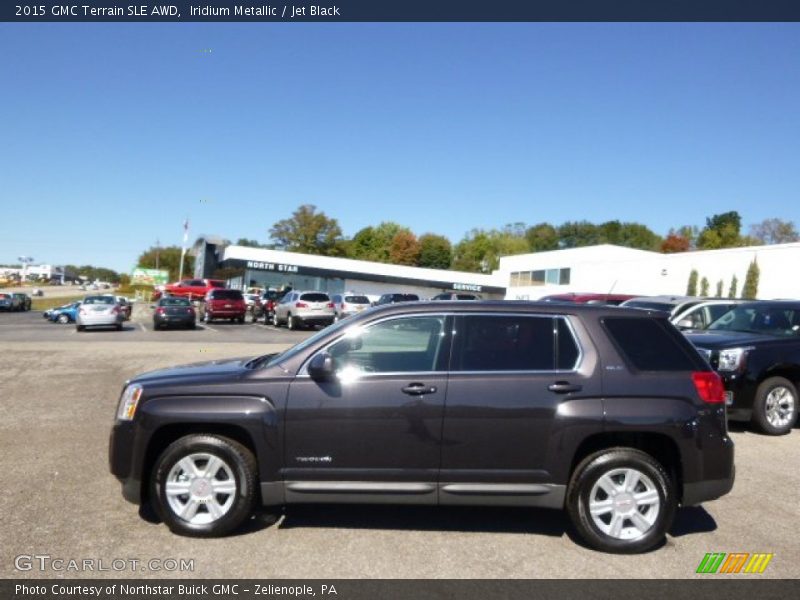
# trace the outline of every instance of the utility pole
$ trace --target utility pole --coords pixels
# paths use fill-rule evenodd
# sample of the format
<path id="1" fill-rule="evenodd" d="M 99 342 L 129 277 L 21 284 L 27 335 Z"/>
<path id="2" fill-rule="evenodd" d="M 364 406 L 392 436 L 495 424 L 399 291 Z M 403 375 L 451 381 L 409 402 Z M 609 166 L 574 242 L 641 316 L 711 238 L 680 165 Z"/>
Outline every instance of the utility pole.
<path id="1" fill-rule="evenodd" d="M 157 271 L 159 268 L 159 260 L 160 246 L 160 242 L 158 238 L 157 237 L 156 244 L 156 263 L 155 267 Z"/>

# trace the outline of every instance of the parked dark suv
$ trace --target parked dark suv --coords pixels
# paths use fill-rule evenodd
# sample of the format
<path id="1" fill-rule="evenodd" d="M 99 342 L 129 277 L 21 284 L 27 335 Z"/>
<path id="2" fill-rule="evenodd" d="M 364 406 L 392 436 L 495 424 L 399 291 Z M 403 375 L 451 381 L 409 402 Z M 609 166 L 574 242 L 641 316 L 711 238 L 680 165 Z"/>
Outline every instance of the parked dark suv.
<path id="1" fill-rule="evenodd" d="M 733 420 L 751 421 L 756 428 L 767 434 L 778 435 L 789 433 L 798 418 L 798 385 L 800 381 L 800 302 L 779 301 L 739 304 L 712 323 L 705 330 L 686 333 L 688 337 L 721 375 L 727 391 L 728 415 Z"/>
<path id="2" fill-rule="evenodd" d="M 412 302 L 419 301 L 419 296 L 415 294 L 405 293 L 388 293 L 381 295 L 375 305 L 378 306 L 402 302 Z"/>
<path id="3" fill-rule="evenodd" d="M 664 538 L 679 504 L 693 505 L 726 494 L 734 484 L 733 445 L 726 431 L 724 391 L 719 377 L 671 323 L 640 310 L 521 302 L 411 302 L 376 308 L 335 324 L 282 353 L 166 369 L 135 377 L 124 385 L 110 442 L 110 467 L 130 502 L 150 501 L 173 532 L 199 536 L 225 535 L 247 519 L 256 503 L 277 508 L 287 504 L 330 502 L 524 506 L 566 509 L 582 539 L 599 550 L 630 553 L 650 549 Z"/>

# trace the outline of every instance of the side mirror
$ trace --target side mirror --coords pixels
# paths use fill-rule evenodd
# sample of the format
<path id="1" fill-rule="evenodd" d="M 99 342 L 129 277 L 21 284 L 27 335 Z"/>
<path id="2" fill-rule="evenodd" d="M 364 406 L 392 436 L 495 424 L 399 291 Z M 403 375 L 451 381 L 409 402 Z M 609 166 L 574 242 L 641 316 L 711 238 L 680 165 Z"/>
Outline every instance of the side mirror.
<path id="1" fill-rule="evenodd" d="M 320 382 L 331 381 L 335 379 L 335 374 L 334 361 L 331 355 L 325 352 L 321 352 L 313 357 L 308 365 L 307 370 L 310 377 L 315 381 Z"/>
<path id="2" fill-rule="evenodd" d="M 694 328 L 694 324 L 692 320 L 693 319 L 686 318 L 688 319 L 684 319 L 680 320 L 677 324 L 678 329 L 692 329 Z"/>

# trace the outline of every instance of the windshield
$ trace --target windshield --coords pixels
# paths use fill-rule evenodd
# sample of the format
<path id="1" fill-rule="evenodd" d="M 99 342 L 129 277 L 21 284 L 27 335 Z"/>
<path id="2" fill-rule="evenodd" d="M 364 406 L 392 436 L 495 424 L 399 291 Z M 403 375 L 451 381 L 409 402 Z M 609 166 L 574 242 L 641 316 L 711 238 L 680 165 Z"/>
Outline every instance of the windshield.
<path id="1" fill-rule="evenodd" d="M 723 315 L 711 324 L 707 329 L 721 331 L 733 331 L 763 334 L 777 336 L 795 336 L 800 335 L 800 307 L 784 306 L 765 306 L 745 305 L 736 307 Z"/>

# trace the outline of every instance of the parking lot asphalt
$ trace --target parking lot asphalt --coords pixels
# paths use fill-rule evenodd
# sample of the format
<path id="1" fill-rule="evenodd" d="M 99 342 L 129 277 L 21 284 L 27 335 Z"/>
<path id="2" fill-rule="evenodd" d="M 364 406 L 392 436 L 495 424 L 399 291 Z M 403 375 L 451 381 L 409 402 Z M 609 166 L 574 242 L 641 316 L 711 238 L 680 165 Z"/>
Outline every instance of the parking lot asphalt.
<path id="1" fill-rule="evenodd" d="M 644 578 L 692 577 L 705 552 L 761 552 L 775 555 L 764 573 L 747 578 L 800 577 L 800 502 L 800 429 L 782 437 L 766 437 L 738 427 L 731 433 L 736 443 L 737 482 L 731 494 L 704 506 L 681 509 L 664 546 L 638 556 L 606 555 L 577 544 L 565 514 L 547 510 L 370 506 L 291 506 L 279 520 L 255 519 L 242 531 L 225 539 L 196 539 L 177 537 L 151 516 L 123 500 L 117 481 L 108 473 L 108 438 L 123 380 L 137 373 L 166 366 L 208 359 L 259 354 L 278 350 L 310 334 L 252 325 L 219 325 L 193 331 L 153 332 L 143 307 L 123 331 L 76 333 L 74 327 L 47 323 L 36 313 L 0 314 L 0 408 L 0 456 L 4 494 L 0 494 L 0 577 L 83 577 L 416 578 L 559 578 L 581 577 Z M 51 559 L 104 561 L 107 568 L 113 559 L 138 559 L 137 570 L 80 572 L 14 568 L 18 555 L 49 555 Z M 193 559 L 193 572 L 140 570 L 150 559 Z"/>

